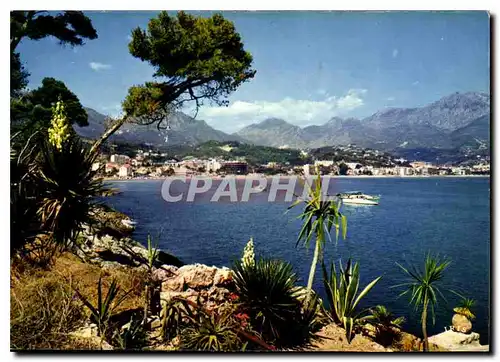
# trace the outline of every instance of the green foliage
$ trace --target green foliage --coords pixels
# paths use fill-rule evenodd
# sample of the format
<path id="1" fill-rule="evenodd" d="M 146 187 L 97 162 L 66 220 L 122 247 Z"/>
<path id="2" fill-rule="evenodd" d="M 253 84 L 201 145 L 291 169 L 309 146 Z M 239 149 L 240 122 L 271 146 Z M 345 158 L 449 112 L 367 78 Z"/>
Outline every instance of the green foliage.
<path id="1" fill-rule="evenodd" d="M 11 148 L 10 161 L 10 206 L 11 228 L 10 243 L 11 257 L 15 253 L 22 250 L 26 244 L 31 244 L 37 237 L 40 233 L 40 226 L 37 217 L 37 211 L 38 207 L 37 200 L 37 188 L 38 184 L 34 170 L 36 169 L 35 158 L 37 152 L 36 146 L 29 138 L 26 144 L 20 151 Z"/>
<path id="2" fill-rule="evenodd" d="M 304 304 L 298 299 L 299 295 L 296 285 L 297 277 L 289 263 L 278 260 L 259 259 L 254 265 L 245 266 L 238 259 L 233 266 L 234 275 L 233 277 L 242 308 L 250 317 L 251 324 L 255 331 L 261 335 L 264 339 L 278 346 L 294 346 L 304 344 L 310 339 L 312 331 L 318 327 L 316 320 L 316 314 L 318 302 L 315 298 L 309 303 Z"/>
<path id="3" fill-rule="evenodd" d="M 22 94 L 22 90 L 23 90 L 27 87 L 29 74 L 26 70 L 20 59 L 19 53 L 15 53 L 11 52 L 10 59 L 11 72 L 10 83 L 11 90 L 10 91 L 10 97 L 18 97 Z"/>
<path id="4" fill-rule="evenodd" d="M 103 185 L 101 180 L 94 178 L 95 171 L 90 170 L 96 155 L 90 154 L 78 137 L 72 137 L 65 143 L 60 151 L 49 142 L 42 142 L 40 158 L 37 169 L 38 176 L 41 182 L 41 199 L 38 213 L 44 230 L 50 232 L 56 242 L 62 245 L 67 245 L 73 242 L 82 224 L 90 220 L 90 213 L 96 196 L 106 195 L 111 191 Z"/>
<path id="5" fill-rule="evenodd" d="M 11 42 L 11 51 L 14 51 L 21 40 L 25 37 L 32 40 L 39 40 L 48 36 L 53 36 L 60 40 L 60 44 L 67 44 L 72 46 L 83 45 L 83 39 L 96 39 L 97 35 L 96 31 L 93 27 L 90 19 L 84 15 L 82 11 L 65 11 L 52 16 L 46 11 L 11 11 L 10 16 Z"/>
<path id="6" fill-rule="evenodd" d="M 473 310 L 476 304 L 476 302 L 474 299 L 468 298 L 463 297 L 460 301 L 458 305 L 453 309 L 456 313 L 461 314 L 467 317 L 468 319 L 473 320 L 475 319 L 475 314 L 474 316 Z"/>
<path id="7" fill-rule="evenodd" d="M 161 334 L 164 341 L 169 341 L 178 336 L 181 330 L 183 323 L 183 316 L 187 313 L 187 309 L 189 309 L 189 305 L 187 305 L 185 301 L 181 300 L 175 300 L 171 299 L 173 300 L 169 300 L 164 304 L 161 315 Z"/>
<path id="8" fill-rule="evenodd" d="M 398 263 L 396 263 L 411 280 L 393 287 L 404 287 L 407 289 L 401 293 L 401 296 L 409 294 L 411 297 L 410 304 L 414 304 L 416 310 L 421 309 L 422 313 L 421 323 L 424 340 L 424 352 L 429 350 L 427 334 L 427 318 L 428 308 L 430 305 L 433 323 L 435 323 L 435 307 L 438 303 L 438 294 L 444 301 L 445 299 L 437 284 L 442 280 L 445 271 L 452 261 L 446 259 L 440 259 L 439 256 L 433 256 L 429 254 L 425 258 L 424 271 L 420 270 L 414 266 L 406 268 Z"/>
<path id="9" fill-rule="evenodd" d="M 153 246 L 150 233 L 149 235 L 148 233 L 147 242 L 147 265 L 150 272 L 152 272 L 152 270 L 154 266 L 158 259 L 160 250 L 158 249 L 158 245 Z"/>
<path id="10" fill-rule="evenodd" d="M 405 321 L 405 317 L 395 317 L 386 307 L 381 305 L 378 305 L 370 310 L 371 316 L 370 323 L 374 325 L 376 334 L 374 339 L 380 344 L 387 346 L 391 345 L 395 342 L 400 338 L 401 334 L 399 330 Z"/>
<path id="11" fill-rule="evenodd" d="M 327 237 L 330 238 L 330 233 L 332 226 L 335 226 L 336 232 L 336 240 L 338 240 L 339 234 L 339 230 L 342 229 L 342 236 L 345 240 L 347 229 L 347 220 L 345 216 L 340 213 L 340 201 L 337 205 L 334 200 L 327 200 L 326 195 L 326 190 L 322 190 L 322 180 L 318 169 L 316 169 L 316 176 L 311 186 L 306 180 L 303 184 L 307 191 L 307 199 L 303 200 L 299 199 L 292 204 L 289 209 L 301 204 L 305 203 L 304 211 L 298 217 L 303 220 L 303 225 L 300 231 L 297 241 L 297 247 L 302 240 L 306 249 L 309 248 L 310 241 L 315 235 L 315 246 L 313 258 L 311 265 L 307 287 L 308 295 L 306 299 L 306 303 L 312 292 L 312 286 L 318 260 L 322 255 L 323 250 Z"/>
<path id="12" fill-rule="evenodd" d="M 227 305 L 222 305 L 209 313 L 202 308 L 198 307 L 195 313 L 191 312 L 185 315 L 189 322 L 181 331 L 181 343 L 180 348 L 184 350 L 199 351 L 235 351 L 239 350 L 243 347 L 243 343 L 237 331 L 240 329 L 240 324 L 234 316 L 235 310 L 233 306 Z"/>
<path id="13" fill-rule="evenodd" d="M 117 284 L 116 279 L 113 279 L 108 289 L 108 291 L 105 297 L 103 297 L 102 277 L 100 277 L 98 283 L 97 292 L 98 296 L 97 301 L 97 305 L 95 306 L 84 296 L 80 292 L 76 287 L 75 291 L 82 302 L 91 312 L 91 322 L 95 323 L 98 328 L 98 332 L 100 336 L 105 336 L 108 326 L 109 319 L 114 310 L 122 303 L 131 291 L 124 293 L 120 298 L 118 295 L 120 288 Z"/>
<path id="14" fill-rule="evenodd" d="M 352 265 L 350 258 L 349 258 L 345 270 L 339 262 L 340 270 L 338 275 L 334 264 L 332 262 L 329 275 L 324 263 L 322 263 L 323 277 L 323 281 L 328 300 L 330 307 L 330 314 L 334 322 L 343 326 L 346 332 L 348 343 L 353 339 L 353 331 L 356 325 L 371 318 L 368 314 L 368 310 L 358 311 L 358 305 L 362 298 L 364 298 L 381 278 L 380 276 L 371 282 L 358 294 L 360 275 L 358 262 Z"/>
<path id="15" fill-rule="evenodd" d="M 119 348 L 124 350 L 129 349 L 141 349 L 146 343 L 146 330 L 145 332 L 143 321 L 132 316 L 130 322 L 126 325 L 120 330 L 115 330 L 113 337 L 114 344 L 118 346 Z"/>
<path id="16" fill-rule="evenodd" d="M 239 34 L 235 30 L 234 25 L 220 14 L 216 14 L 208 18 L 194 16 L 181 11 L 175 16 L 171 16 L 165 11 L 149 21 L 147 30 L 137 28 L 132 31 L 132 39 L 129 45 L 129 51 L 135 57 L 150 64 L 155 69 L 154 78 L 165 78 L 163 82 L 147 82 L 143 85 L 131 87 L 122 107 L 127 115 L 138 117 L 148 117 L 158 112 L 166 112 L 188 101 L 195 101 L 197 107 L 206 99 L 219 105 L 226 104 L 225 98 L 244 82 L 254 77 L 255 71 L 251 69 L 252 56 L 244 50 Z"/>
<path id="17" fill-rule="evenodd" d="M 49 126 L 53 115 L 53 107 L 58 100 L 64 103 L 65 110 L 69 123 L 84 126 L 88 126 L 88 117 L 86 112 L 76 95 L 69 90 L 64 83 L 53 78 L 44 78 L 40 87 L 32 91 L 25 94 L 20 99 L 11 99 L 11 126 L 13 131 L 21 131 L 25 134 L 30 135 L 37 130 L 45 131 Z"/>

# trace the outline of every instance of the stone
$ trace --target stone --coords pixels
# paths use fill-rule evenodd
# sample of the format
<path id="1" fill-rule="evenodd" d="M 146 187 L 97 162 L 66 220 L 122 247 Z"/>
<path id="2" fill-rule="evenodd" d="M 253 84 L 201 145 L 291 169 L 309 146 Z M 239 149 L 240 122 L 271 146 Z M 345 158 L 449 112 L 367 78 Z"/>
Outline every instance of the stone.
<path id="1" fill-rule="evenodd" d="M 177 276 L 164 280 L 161 285 L 161 292 L 172 291 L 180 292 L 184 291 L 185 281 L 184 277 L 181 275 L 177 275 Z"/>
<path id="2" fill-rule="evenodd" d="M 188 290 L 180 292 L 176 291 L 164 291 L 160 292 L 160 299 L 162 306 L 166 302 L 172 300 L 172 298 L 177 297 L 183 298 L 185 299 L 192 300 L 193 297 L 195 302 L 198 294 L 196 291 L 192 290 Z"/>
<path id="3" fill-rule="evenodd" d="M 177 275 L 177 272 L 178 268 L 174 266 L 170 265 L 162 265 L 161 267 L 153 269 L 152 276 L 153 280 L 161 282 L 165 281 L 170 278 Z"/>
<path id="4" fill-rule="evenodd" d="M 470 320 L 465 316 L 460 314 L 454 314 L 453 318 L 452 319 L 452 323 L 454 330 L 454 331 L 463 333 L 467 334 L 471 332 L 472 328 L 472 324 Z"/>
<path id="5" fill-rule="evenodd" d="M 473 332 L 469 334 L 466 334 L 449 330 L 448 331 L 429 337 L 429 343 L 450 351 L 489 351 L 489 345 L 480 345 L 479 340 L 481 336 L 477 333 Z"/>
<path id="6" fill-rule="evenodd" d="M 217 267 L 211 267 L 201 264 L 195 264 L 193 265 L 186 265 L 178 269 L 178 274 L 184 276 L 184 281 L 188 287 L 196 289 L 204 288 L 208 287 L 212 285 L 214 281 L 214 277 L 217 270 Z"/>
<path id="7" fill-rule="evenodd" d="M 225 267 L 221 268 L 223 269 L 217 269 L 217 270 L 214 277 L 213 285 L 216 286 L 227 285 L 232 282 L 233 278 L 231 270 Z"/>

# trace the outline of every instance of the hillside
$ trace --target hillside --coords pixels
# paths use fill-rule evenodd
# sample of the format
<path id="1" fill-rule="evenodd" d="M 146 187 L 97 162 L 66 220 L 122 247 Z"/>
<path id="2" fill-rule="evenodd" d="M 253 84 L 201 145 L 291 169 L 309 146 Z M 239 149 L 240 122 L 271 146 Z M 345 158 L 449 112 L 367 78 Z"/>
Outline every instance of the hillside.
<path id="1" fill-rule="evenodd" d="M 197 144 L 211 140 L 224 141 L 242 141 L 240 137 L 233 135 L 229 135 L 223 132 L 210 127 L 205 121 L 194 119 L 181 112 L 176 112 L 169 118 L 171 129 L 168 133 L 168 142 L 165 142 L 167 131 L 164 130 L 158 131 L 155 125 L 146 126 L 134 124 L 124 124 L 111 138 L 111 142 L 125 142 L 131 144 L 149 144 L 159 146 L 182 144 L 192 145 Z M 81 127 L 75 126 L 75 130 L 80 136 L 93 139 L 98 137 L 104 132 L 106 116 L 90 108 L 85 108 L 88 115 L 89 126 L 85 127 Z"/>

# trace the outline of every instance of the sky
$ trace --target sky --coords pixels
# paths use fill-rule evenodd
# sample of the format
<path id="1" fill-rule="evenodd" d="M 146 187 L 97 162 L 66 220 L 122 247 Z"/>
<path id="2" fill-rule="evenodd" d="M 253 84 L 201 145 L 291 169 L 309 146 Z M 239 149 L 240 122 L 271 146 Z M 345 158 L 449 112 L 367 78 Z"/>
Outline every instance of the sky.
<path id="1" fill-rule="evenodd" d="M 204 120 L 214 128 L 230 133 L 270 117 L 277 117 L 299 126 L 325 123 L 334 116 L 363 118 L 388 107 L 415 107 L 424 106 L 454 92 L 476 91 L 490 93 L 490 38 L 489 17 L 486 12 L 226 12 L 222 14 L 234 23 L 247 50 L 253 54 L 256 76 L 233 93 L 228 107 L 205 105 L 199 111 L 197 119 Z M 79 98 L 83 105 L 108 115 L 118 115 L 129 87 L 151 80 L 154 68 L 134 57 L 128 51 L 131 30 L 137 27 L 145 28 L 150 18 L 155 17 L 157 12 L 136 11 L 132 12 L 86 12 L 98 32 L 98 39 L 86 41 L 85 46 L 72 48 L 60 46 L 55 38 L 50 37 L 39 41 L 23 40 L 17 49 L 26 68 L 31 73 L 29 88 L 36 88 L 44 77 L 53 77 L 63 81 Z M 209 16 L 210 12 L 190 12 L 202 16 Z M 191 109 L 185 109 L 186 114 L 194 115 Z"/>

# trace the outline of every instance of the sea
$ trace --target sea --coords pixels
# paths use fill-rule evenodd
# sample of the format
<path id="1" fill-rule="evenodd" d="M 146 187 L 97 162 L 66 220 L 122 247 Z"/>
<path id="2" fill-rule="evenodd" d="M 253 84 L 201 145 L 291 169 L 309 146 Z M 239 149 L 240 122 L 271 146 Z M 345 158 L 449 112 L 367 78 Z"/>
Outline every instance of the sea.
<path id="1" fill-rule="evenodd" d="M 438 285 L 445 299 L 439 299 L 435 312 L 435 321 L 429 316 L 428 327 L 429 336 L 439 333 L 450 326 L 454 308 L 460 300 L 456 293 L 476 300 L 473 330 L 481 335 L 481 344 L 489 344 L 490 328 L 490 270 L 491 234 L 490 177 L 359 178 L 346 177 L 330 179 L 329 193 L 356 191 L 381 196 L 379 206 L 342 206 L 341 211 L 347 218 L 347 236 L 336 240 L 334 232 L 325 245 L 323 261 L 328 265 L 332 262 L 345 264 L 349 258 L 360 263 L 360 290 L 375 278 L 383 277 L 362 301 L 361 308 L 367 308 L 380 304 L 384 305 L 396 315 L 406 317 L 404 329 L 421 337 L 420 312 L 410 305 L 408 296 L 399 296 L 404 289 L 396 285 L 409 281 L 397 263 L 422 269 L 427 253 L 450 259 L 451 263 Z M 138 223 L 132 237 L 145 244 L 149 233 L 159 244 L 160 248 L 178 257 L 184 262 L 230 267 L 234 260 L 239 259 L 248 240 L 253 237 L 256 256 L 286 260 L 292 264 L 303 285 L 307 283 L 313 252 L 313 248 L 307 249 L 302 244 L 296 245 L 301 225 L 300 215 L 303 205 L 287 210 L 290 205 L 282 200 L 270 204 L 265 196 L 255 202 L 166 202 L 161 193 L 163 180 L 134 180 L 110 182 L 120 193 L 105 200 L 108 204 L 127 214 Z M 314 289 L 324 298 L 321 270 L 319 263 L 314 282 Z"/>

